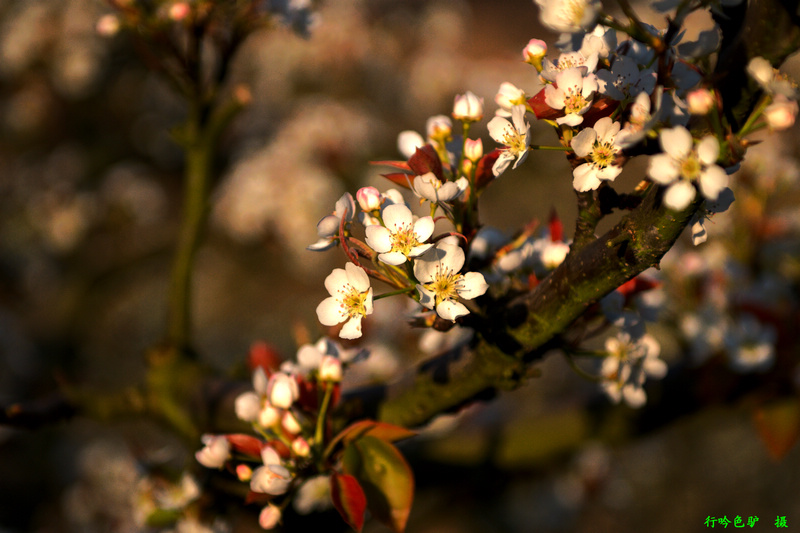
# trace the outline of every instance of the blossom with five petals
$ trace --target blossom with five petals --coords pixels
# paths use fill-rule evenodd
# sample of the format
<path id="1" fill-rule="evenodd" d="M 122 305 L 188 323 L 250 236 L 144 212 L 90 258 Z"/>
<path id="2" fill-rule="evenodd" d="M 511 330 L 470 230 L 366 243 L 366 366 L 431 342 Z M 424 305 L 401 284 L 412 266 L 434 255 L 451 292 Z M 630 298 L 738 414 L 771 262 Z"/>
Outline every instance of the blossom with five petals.
<path id="1" fill-rule="evenodd" d="M 433 219 L 429 216 L 421 217 L 414 221 L 412 213 L 409 208 L 402 204 L 388 205 L 383 211 L 382 217 L 385 226 L 375 225 L 366 227 L 366 239 L 367 245 L 377 252 L 379 260 L 390 265 L 399 265 L 405 263 L 409 257 L 416 257 L 429 249 L 433 244 L 424 244 L 432 235 L 434 228 Z"/>
<path id="2" fill-rule="evenodd" d="M 598 85 L 595 74 L 590 73 L 585 75 L 582 69 L 573 67 L 559 72 L 556 76 L 556 85 L 550 84 L 545 87 L 545 103 L 553 109 L 564 111 L 565 116 L 556 119 L 556 123 L 576 126 L 583 122 L 583 116 L 591 107 L 594 95 L 598 89 Z"/>
<path id="3" fill-rule="evenodd" d="M 588 160 L 573 170 L 573 186 L 577 191 L 584 192 L 597 189 L 603 181 L 612 181 L 622 172 L 622 167 L 614 164 L 620 149 L 615 143 L 615 138 L 621 127 L 619 122 L 615 122 L 609 117 L 604 117 L 596 122 L 592 128 L 585 128 L 572 139 L 570 144 L 578 157 Z"/>
<path id="4" fill-rule="evenodd" d="M 696 193 L 694 184 L 697 183 L 703 196 L 711 200 L 716 200 L 721 192 L 727 185 L 728 177 L 724 170 L 715 163 L 719 155 L 719 143 L 714 136 L 706 136 L 695 147 L 692 136 L 684 126 L 678 126 L 673 128 L 663 129 L 660 134 L 659 141 L 664 152 L 651 157 L 648 169 L 648 175 L 655 182 L 668 187 L 664 196 L 665 205 L 674 210 L 683 210 L 694 200 Z"/>
<path id="5" fill-rule="evenodd" d="M 477 272 L 460 273 L 465 261 L 464 251 L 457 245 L 446 241 L 442 241 L 414 261 L 414 275 L 420 283 L 416 286 L 420 295 L 420 303 L 429 309 L 435 309 L 438 315 L 442 318 L 453 321 L 458 317 L 468 314 L 469 310 L 461 303 L 456 298 L 472 299 L 485 293 L 489 287 L 482 274 Z"/>
<path id="6" fill-rule="evenodd" d="M 438 179 L 432 171 L 415 177 L 412 186 L 412 192 L 417 196 L 425 200 L 438 204 L 438 203 L 449 202 L 461 196 L 467 188 L 469 184 L 468 180 L 463 177 L 455 181 L 447 181 L 443 182 Z"/>
<path id="7" fill-rule="evenodd" d="M 336 268 L 324 281 L 325 286 L 331 296 L 322 301 L 318 306 L 316 310 L 318 318 L 324 326 L 333 326 L 345 322 L 339 334 L 342 339 L 354 339 L 362 336 L 361 323 L 363 317 L 373 312 L 372 291 L 369 278 L 364 270 L 352 263 L 347 263 L 344 269 Z"/>

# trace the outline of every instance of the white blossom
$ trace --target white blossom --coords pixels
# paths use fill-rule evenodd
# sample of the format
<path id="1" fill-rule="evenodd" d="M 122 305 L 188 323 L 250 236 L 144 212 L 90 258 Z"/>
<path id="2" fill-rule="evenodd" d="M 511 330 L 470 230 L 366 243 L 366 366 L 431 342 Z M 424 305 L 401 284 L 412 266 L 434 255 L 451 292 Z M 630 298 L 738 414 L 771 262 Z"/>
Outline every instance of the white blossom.
<path id="1" fill-rule="evenodd" d="M 195 457 L 198 462 L 204 466 L 210 468 L 221 468 L 230 457 L 230 444 L 228 440 L 225 436 L 218 436 L 206 434 L 201 439 L 205 446 L 200 450 L 195 453 Z"/>
<path id="2" fill-rule="evenodd" d="M 344 269 L 335 269 L 325 280 L 325 286 L 331 296 L 322 301 L 318 306 L 316 310 L 319 321 L 326 326 L 333 326 L 345 322 L 339 334 L 340 338 L 349 339 L 359 338 L 362 334 L 361 327 L 362 318 L 373 313 L 372 290 L 369 279 L 365 271 L 352 263 L 347 263 Z"/>
<path id="3" fill-rule="evenodd" d="M 469 313 L 468 309 L 456 299 L 472 299 L 485 293 L 488 287 L 482 274 L 476 272 L 460 273 L 465 261 L 465 256 L 463 251 L 458 245 L 440 241 L 435 248 L 429 250 L 414 261 L 414 275 L 420 283 L 416 286 L 420 295 L 420 304 L 429 309 L 435 309 L 438 315 L 444 319 L 453 321 L 457 318 Z"/>
<path id="4" fill-rule="evenodd" d="M 664 204 L 672 210 L 683 210 L 696 198 L 695 182 L 699 187 L 703 197 L 713 200 L 717 199 L 720 193 L 727 185 L 728 177 L 724 170 L 715 164 L 719 154 L 719 143 L 714 136 L 706 136 L 695 148 L 692 136 L 685 127 L 680 126 L 662 130 L 659 139 L 664 153 L 653 156 L 649 161 L 648 174 L 654 182 L 668 187 L 664 195 Z"/>
<path id="5" fill-rule="evenodd" d="M 493 175 L 496 177 L 503 173 L 513 160 L 514 162 L 513 168 L 517 168 L 527 157 L 530 141 L 530 126 L 525 120 L 525 113 L 526 109 L 524 105 L 516 105 L 511 110 L 512 122 L 500 116 L 494 117 L 487 125 L 490 136 L 498 143 L 505 145 L 493 166 Z"/>
<path id="6" fill-rule="evenodd" d="M 594 95 L 598 88 L 596 76 L 590 73 L 586 75 L 578 68 L 571 68 L 560 72 L 556 76 L 556 84 L 545 86 L 545 103 L 553 109 L 564 111 L 565 116 L 556 119 L 556 123 L 576 126 L 583 122 L 583 116 L 591 107 Z"/>
<path id="7" fill-rule="evenodd" d="M 414 221 L 412 213 L 409 208 L 404 205 L 389 205 L 384 209 L 382 214 L 384 225 L 373 225 L 366 228 L 366 244 L 379 253 L 378 260 L 390 265 L 399 265 L 405 263 L 407 259 L 418 256 L 434 245 L 425 243 L 432 235 L 434 228 L 433 219 L 429 216 L 421 217 Z"/>
<path id="8" fill-rule="evenodd" d="M 433 172 L 428 173 L 415 177 L 412 184 L 412 192 L 418 197 L 436 204 L 449 202 L 458 198 L 464 193 L 468 186 L 468 180 L 462 177 L 455 181 L 442 181 L 437 178 Z"/>
<path id="9" fill-rule="evenodd" d="M 602 3 L 598 0 L 535 0 L 541 9 L 540 16 L 542 24 L 557 32 L 574 33 L 583 30 L 590 30 L 595 26 Z"/>
<path id="10" fill-rule="evenodd" d="M 577 156 L 587 160 L 573 170 L 573 185 L 576 191 L 584 192 L 597 189 L 603 181 L 612 181 L 622 172 L 622 167 L 615 164 L 620 149 L 615 142 L 615 138 L 621 127 L 620 123 L 614 121 L 609 117 L 604 117 L 597 121 L 593 127 L 583 129 L 572 139 L 570 144 Z"/>
<path id="11" fill-rule="evenodd" d="M 306 248 L 312 251 L 323 251 L 331 248 L 336 244 L 342 219 L 344 219 L 345 225 L 352 221 L 355 213 L 355 201 L 350 193 L 346 193 L 336 202 L 334 213 L 326 216 L 321 219 L 317 225 L 317 229 L 319 240 Z"/>

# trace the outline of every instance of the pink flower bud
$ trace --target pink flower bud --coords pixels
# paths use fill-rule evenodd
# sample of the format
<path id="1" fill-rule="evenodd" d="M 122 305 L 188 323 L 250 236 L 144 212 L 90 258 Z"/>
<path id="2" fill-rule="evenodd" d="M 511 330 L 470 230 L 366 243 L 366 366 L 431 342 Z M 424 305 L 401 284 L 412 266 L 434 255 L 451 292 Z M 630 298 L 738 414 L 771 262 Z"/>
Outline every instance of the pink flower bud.
<path id="1" fill-rule="evenodd" d="M 523 50 L 523 59 L 527 62 L 534 65 L 541 62 L 547 52 L 547 43 L 538 39 L 531 39 Z"/>
<path id="2" fill-rule="evenodd" d="M 303 437 L 298 437 L 292 442 L 291 446 L 292 452 L 297 456 L 301 457 L 305 457 L 309 456 L 310 452 L 310 447 L 308 443 Z"/>
<path id="3" fill-rule="evenodd" d="M 687 96 L 687 101 L 689 112 L 695 115 L 704 115 L 709 113 L 714 105 L 714 95 L 707 89 L 701 88 L 689 92 Z"/>
<path id="4" fill-rule="evenodd" d="M 359 205 L 363 211 L 370 212 L 381 208 L 381 194 L 377 188 L 370 186 L 363 187 L 357 191 L 356 196 Z"/>
<path id="5" fill-rule="evenodd" d="M 170 6 L 169 13 L 169 18 L 174 21 L 180 21 L 185 19 L 190 13 L 191 9 L 187 2 L 177 2 Z"/>
<path id="6" fill-rule="evenodd" d="M 277 525 L 281 518 L 281 510 L 273 504 L 269 504 L 263 508 L 259 515 L 259 523 L 260 527 L 266 530 L 273 529 Z"/>
<path id="7" fill-rule="evenodd" d="M 472 162 L 476 162 L 482 158 L 483 154 L 483 148 L 481 139 L 466 139 L 465 144 L 464 150 L 464 154 L 465 158 Z"/>
<path id="8" fill-rule="evenodd" d="M 118 33 L 121 25 L 118 17 L 113 14 L 105 14 L 96 22 L 96 30 L 98 34 L 104 37 L 110 37 Z"/>
<path id="9" fill-rule="evenodd" d="M 296 380 L 290 375 L 283 373 L 276 373 L 269 378 L 267 394 L 270 402 L 274 407 L 286 409 L 290 407 L 295 400 L 299 397 L 299 389 Z"/>
<path id="10" fill-rule="evenodd" d="M 473 122 L 481 120 L 483 116 L 483 98 L 478 97 L 470 91 L 463 95 L 456 95 L 452 115 L 454 119 L 464 122 Z"/>
<path id="11" fill-rule="evenodd" d="M 251 468 L 247 465 L 243 464 L 239 464 L 236 468 L 236 473 L 239 480 L 243 482 L 249 482 L 252 477 L 253 472 Z"/>
<path id="12" fill-rule="evenodd" d="M 782 130 L 790 128 L 794 124 L 798 111 L 798 103 L 779 94 L 774 97 L 773 102 L 764 109 L 763 115 L 770 129 L 775 130 Z"/>
<path id="13" fill-rule="evenodd" d="M 337 357 L 330 355 L 325 355 L 322 359 L 319 368 L 319 379 L 322 381 L 339 382 L 342 378 L 342 366 L 341 362 Z"/>

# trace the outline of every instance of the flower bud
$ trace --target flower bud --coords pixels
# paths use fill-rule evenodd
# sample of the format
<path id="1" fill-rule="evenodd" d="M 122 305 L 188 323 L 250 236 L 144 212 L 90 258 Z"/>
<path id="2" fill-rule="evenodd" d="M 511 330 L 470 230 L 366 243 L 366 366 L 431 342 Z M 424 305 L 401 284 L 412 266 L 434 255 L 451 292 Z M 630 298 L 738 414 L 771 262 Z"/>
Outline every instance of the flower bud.
<path id="1" fill-rule="evenodd" d="M 463 95 L 458 95 L 455 97 L 452 115 L 454 119 L 467 123 L 481 120 L 483 116 L 483 98 L 478 97 L 470 91 Z"/>
<path id="2" fill-rule="evenodd" d="M 266 530 L 273 529 L 277 525 L 281 518 L 281 509 L 271 503 L 262 509 L 259 515 L 259 523 L 260 527 Z"/>
<path id="3" fill-rule="evenodd" d="M 211 468 L 221 468 L 230 456 L 230 444 L 225 436 L 218 436 L 207 434 L 202 436 L 202 442 L 206 445 L 202 449 L 196 452 L 195 456 L 197 461 L 204 466 Z"/>
<path id="4" fill-rule="evenodd" d="M 185 19 L 190 13 L 191 9 L 187 2 L 176 2 L 170 6 L 169 13 L 169 18 L 174 21 L 180 21 Z"/>
<path id="5" fill-rule="evenodd" d="M 570 249 L 568 244 L 561 242 L 554 242 L 547 245 L 542 252 L 541 259 L 543 264 L 548 270 L 552 270 L 559 266 L 564 260 Z"/>
<path id="6" fill-rule="evenodd" d="M 238 418 L 246 422 L 253 422 L 258 419 L 261 409 L 261 400 L 259 396 L 251 391 L 250 392 L 246 392 L 238 396 L 235 401 L 235 413 Z"/>
<path id="7" fill-rule="evenodd" d="M 689 92 L 686 98 L 688 106 L 689 112 L 694 115 L 705 115 L 710 112 L 714 105 L 714 95 L 707 89 L 701 88 Z"/>
<path id="8" fill-rule="evenodd" d="M 325 355 L 322 359 L 319 369 L 319 381 L 339 382 L 342 378 L 342 363 L 337 357 L 330 355 Z"/>
<path id="9" fill-rule="evenodd" d="M 285 409 L 290 408 L 292 404 L 299 396 L 299 389 L 296 380 L 292 376 L 282 373 L 276 373 L 271 376 L 269 380 L 267 393 L 271 405 L 275 407 Z"/>
<path id="10" fill-rule="evenodd" d="M 292 451 L 296 456 L 301 457 L 308 457 L 310 453 L 310 446 L 306 440 L 302 437 L 298 437 L 292 441 L 291 447 Z"/>
<path id="11" fill-rule="evenodd" d="M 381 195 L 378 189 L 369 185 L 368 187 L 363 187 L 357 191 L 356 198 L 362 210 L 366 212 L 370 212 L 379 209 L 381 205 Z"/>
<path id="12" fill-rule="evenodd" d="M 96 24 L 96 30 L 98 34 L 104 37 L 109 37 L 113 36 L 119 32 L 121 26 L 119 18 L 113 14 L 106 14 L 99 18 Z"/>
<path id="13" fill-rule="evenodd" d="M 279 410 L 274 407 L 270 405 L 265 405 L 261 410 L 258 417 L 258 422 L 262 427 L 267 428 L 271 427 L 275 425 L 280 421 L 281 415 Z"/>
<path id="14" fill-rule="evenodd" d="M 798 111 L 798 103 L 779 94 L 774 97 L 773 102 L 764 109 L 763 116 L 771 130 L 782 130 L 790 128 L 794 124 Z"/>
<path id="15" fill-rule="evenodd" d="M 537 39 L 531 39 L 523 50 L 523 57 L 524 61 L 532 65 L 541 73 L 542 68 L 542 61 L 547 52 L 547 45 L 544 41 Z"/>
<path id="16" fill-rule="evenodd" d="M 262 461 L 265 465 L 276 464 L 281 464 L 281 460 L 280 456 L 276 450 L 272 446 L 268 445 L 261 449 L 261 455 Z"/>
<path id="17" fill-rule="evenodd" d="M 397 143 L 398 151 L 407 159 L 414 155 L 417 149 L 427 144 L 420 134 L 415 131 L 409 130 L 401 132 L 398 136 Z"/>
<path id="18" fill-rule="evenodd" d="M 278 464 L 273 464 L 260 467 L 255 470 L 250 481 L 250 487 L 252 491 L 262 493 L 274 495 L 279 495 L 283 494 L 287 491 L 292 480 L 292 473 L 285 467 Z"/>
<path id="19" fill-rule="evenodd" d="M 237 477 L 240 481 L 245 482 L 249 482 L 252 477 L 253 472 L 251 468 L 247 465 L 243 464 L 236 465 L 236 471 Z"/>
<path id="20" fill-rule="evenodd" d="M 452 122 L 450 118 L 444 115 L 437 115 L 429 118 L 426 124 L 426 131 L 429 139 L 443 143 L 452 139 Z"/>
<path id="21" fill-rule="evenodd" d="M 465 140 L 464 153 L 465 158 L 475 163 L 481 159 L 483 155 L 483 148 L 481 139 L 469 139 L 469 138 Z"/>
<path id="22" fill-rule="evenodd" d="M 286 411 L 282 419 L 282 425 L 285 430 L 289 433 L 295 435 L 301 433 L 302 427 L 297 419 L 291 411 Z"/>

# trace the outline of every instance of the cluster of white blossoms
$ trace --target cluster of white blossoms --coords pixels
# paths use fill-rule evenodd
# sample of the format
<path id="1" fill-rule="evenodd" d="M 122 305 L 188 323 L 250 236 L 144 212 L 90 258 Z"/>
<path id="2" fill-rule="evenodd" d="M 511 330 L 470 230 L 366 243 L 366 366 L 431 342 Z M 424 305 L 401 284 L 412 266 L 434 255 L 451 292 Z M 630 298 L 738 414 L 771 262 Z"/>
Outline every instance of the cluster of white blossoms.
<path id="1" fill-rule="evenodd" d="M 320 457 L 324 424 L 333 398 L 337 394 L 344 368 L 368 356 L 365 351 L 346 350 L 328 338 L 322 338 L 317 343 L 302 345 L 297 352 L 296 362 L 284 361 L 276 371 L 266 371 L 263 366 L 257 366 L 252 376 L 252 389 L 241 394 L 235 399 L 235 412 L 238 419 L 250 424 L 259 438 L 242 435 L 203 435 L 202 440 L 204 447 L 195 453 L 197 461 L 209 468 L 230 468 L 242 482 L 248 483 L 255 500 L 268 502 L 260 513 L 259 522 L 263 529 L 273 529 L 281 519 L 283 506 L 275 505 L 274 498 L 290 494 L 295 509 L 302 514 L 331 506 L 328 475 L 320 475 L 304 479 L 297 475 Z"/>

